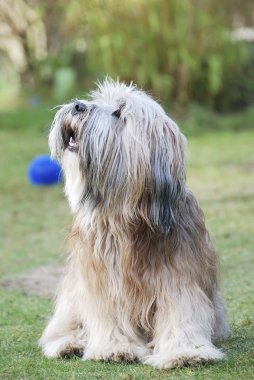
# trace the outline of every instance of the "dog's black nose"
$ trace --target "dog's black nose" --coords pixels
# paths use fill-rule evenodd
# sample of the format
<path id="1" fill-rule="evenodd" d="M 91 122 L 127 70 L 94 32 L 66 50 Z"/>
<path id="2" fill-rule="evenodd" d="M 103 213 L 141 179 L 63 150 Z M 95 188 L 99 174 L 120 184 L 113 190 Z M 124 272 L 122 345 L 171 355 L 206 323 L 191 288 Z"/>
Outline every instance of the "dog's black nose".
<path id="1" fill-rule="evenodd" d="M 83 103 L 79 101 L 77 101 L 74 106 L 75 110 L 78 112 L 83 112 L 87 110 L 87 106 Z"/>

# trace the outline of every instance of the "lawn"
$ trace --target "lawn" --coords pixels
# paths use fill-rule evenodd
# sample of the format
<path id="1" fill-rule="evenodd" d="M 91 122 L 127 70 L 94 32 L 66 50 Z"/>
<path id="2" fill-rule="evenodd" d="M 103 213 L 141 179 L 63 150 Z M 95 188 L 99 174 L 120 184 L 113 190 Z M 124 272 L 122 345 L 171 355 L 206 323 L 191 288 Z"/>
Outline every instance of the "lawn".
<path id="1" fill-rule="evenodd" d="M 83 362 L 74 357 L 68 360 L 48 360 L 43 357 L 37 345 L 37 341 L 52 310 L 52 302 L 43 297 L 26 295 L 21 290 L 7 289 L 0 286 L 0 345 L 0 380 L 37 380 L 118 379 L 122 380 L 161 379 L 254 379 L 254 300 L 253 296 L 254 284 L 254 228 L 253 223 L 254 205 L 254 130 L 250 126 L 249 115 L 245 126 L 245 115 L 227 118 L 216 118 L 217 129 L 205 132 L 200 125 L 192 132 L 188 132 L 188 121 L 184 123 L 189 139 L 188 170 L 188 184 L 196 194 L 206 215 L 206 220 L 221 258 L 221 290 L 227 306 L 232 332 L 231 337 L 220 345 L 228 356 L 228 360 L 224 362 L 168 371 L 160 371 L 140 364 L 126 365 L 92 362 Z M 12 279 L 29 269 L 53 262 L 63 262 L 65 252 L 65 235 L 71 221 L 67 203 L 63 196 L 62 185 L 48 188 L 34 188 L 28 184 L 26 176 L 27 166 L 30 160 L 36 155 L 47 152 L 47 130 L 54 113 L 44 109 L 28 111 L 24 110 L 9 114 L 0 115 L 1 161 L 0 182 L 1 195 L 0 200 L 1 217 L 0 222 L 0 234 L 1 238 L 0 255 L 1 264 L 0 271 L 2 279 Z"/>

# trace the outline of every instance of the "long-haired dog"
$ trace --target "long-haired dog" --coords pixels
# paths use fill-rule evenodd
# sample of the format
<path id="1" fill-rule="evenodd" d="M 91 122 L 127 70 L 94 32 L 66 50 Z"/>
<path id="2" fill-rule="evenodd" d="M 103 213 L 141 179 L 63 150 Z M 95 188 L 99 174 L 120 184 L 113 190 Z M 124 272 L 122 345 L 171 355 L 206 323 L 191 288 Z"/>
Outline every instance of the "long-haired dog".
<path id="1" fill-rule="evenodd" d="M 40 340 L 44 354 L 48 357 L 62 357 L 72 352 L 81 354 L 84 360 L 140 361 L 158 368 L 169 368 L 222 359 L 225 355 L 212 344 L 216 341 L 225 338 L 229 331 L 224 306 L 218 295 L 217 276 L 217 256 L 206 229 L 203 214 L 194 196 L 185 183 L 185 139 L 178 127 L 166 114 L 160 105 L 149 96 L 132 85 L 127 85 L 108 79 L 90 94 L 90 101 L 75 101 L 65 105 L 57 112 L 50 132 L 49 141 L 52 155 L 61 162 L 65 176 L 65 190 L 74 218 L 70 239 L 71 250 L 64 279 L 59 290 L 54 314 Z"/>

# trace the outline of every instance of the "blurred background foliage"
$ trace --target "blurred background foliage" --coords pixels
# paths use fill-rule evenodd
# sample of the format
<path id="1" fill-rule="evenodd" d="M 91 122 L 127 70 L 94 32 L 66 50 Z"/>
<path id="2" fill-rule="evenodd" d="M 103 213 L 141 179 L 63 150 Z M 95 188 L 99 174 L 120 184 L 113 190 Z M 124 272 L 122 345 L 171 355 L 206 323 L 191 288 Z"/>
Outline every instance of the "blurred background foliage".
<path id="1" fill-rule="evenodd" d="M 254 0 L 224 0 L 219 2 L 212 0 L 129 0 L 122 1 L 110 0 L 54 0 L 0 0 L 0 108 L 5 109 L 12 107 L 13 101 L 23 103 L 28 100 L 34 107 L 39 103 L 50 98 L 54 102 L 59 102 L 71 97 L 86 93 L 87 89 L 94 86 L 93 82 L 107 75 L 127 81 L 133 81 L 143 88 L 147 90 L 168 107 L 176 105 L 184 106 L 193 103 L 221 112 L 229 112 L 241 110 L 253 104 L 254 100 Z"/>

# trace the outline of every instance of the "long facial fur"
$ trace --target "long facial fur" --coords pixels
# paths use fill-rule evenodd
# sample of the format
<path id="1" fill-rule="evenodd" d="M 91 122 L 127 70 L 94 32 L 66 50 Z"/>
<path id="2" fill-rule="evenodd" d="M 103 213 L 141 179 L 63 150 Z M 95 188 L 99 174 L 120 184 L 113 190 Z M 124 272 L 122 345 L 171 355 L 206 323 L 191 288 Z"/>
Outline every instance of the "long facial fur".
<path id="1" fill-rule="evenodd" d="M 73 111 L 75 102 L 65 105 L 57 112 L 49 137 L 51 152 L 62 164 L 66 179 L 65 190 L 75 217 L 70 240 L 72 254 L 69 260 L 69 270 L 62 294 L 72 294 L 71 314 L 75 308 L 77 321 L 87 327 L 86 350 L 96 345 L 95 338 L 89 333 L 89 329 L 93 330 L 95 322 L 92 318 L 98 310 L 116 322 L 123 334 L 131 339 L 139 347 L 148 343 L 155 353 L 163 351 L 175 352 L 176 348 L 167 342 L 172 331 L 181 331 L 181 326 L 190 318 L 190 327 L 179 341 L 174 342 L 176 347 L 181 344 L 187 349 L 187 341 L 211 347 L 205 355 L 218 359 L 224 356 L 209 343 L 219 328 L 218 323 L 222 320 L 220 337 L 227 335 L 227 325 L 223 307 L 217 296 L 217 255 L 212 245 L 205 226 L 203 214 L 193 194 L 185 186 L 185 139 L 174 122 L 168 117 L 160 105 L 147 95 L 134 87 L 108 80 L 91 94 L 89 101 L 82 100 L 88 109 L 80 114 Z M 76 153 L 66 149 L 65 132 L 71 126 L 80 145 Z M 163 368 L 163 358 L 161 353 L 159 359 L 149 359 L 151 364 Z M 54 327 L 54 319 L 42 339 L 42 345 Z M 63 302 L 58 301 L 55 315 L 62 314 Z M 108 321 L 107 326 L 109 337 L 113 330 Z M 77 279 L 78 286 L 74 286 L 73 279 Z M 85 316 L 83 311 L 84 303 L 87 309 Z"/>
<path id="2" fill-rule="evenodd" d="M 91 101 L 86 102 L 89 110 L 83 115 L 72 114 L 71 104 L 63 106 L 56 115 L 49 138 L 49 143 L 53 157 L 61 160 L 65 154 L 63 132 L 68 125 L 72 126 L 77 132 L 80 145 L 78 154 L 79 162 L 78 168 L 83 178 L 84 199 L 88 197 L 103 206 L 104 210 L 119 207 L 121 214 L 131 221 L 142 219 L 155 231 L 164 233 L 169 231 L 174 221 L 174 214 L 177 201 L 185 195 L 185 172 L 184 153 L 185 139 L 174 122 L 168 117 L 160 106 L 144 93 L 136 90 L 133 86 L 128 87 L 121 84 L 113 88 L 107 81 L 102 92 L 93 92 Z M 119 110 L 119 117 L 113 115 Z M 74 191 L 69 194 L 69 200 L 73 195 Z"/>

